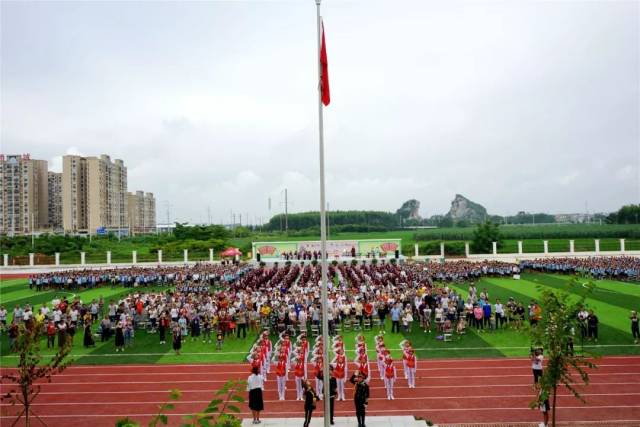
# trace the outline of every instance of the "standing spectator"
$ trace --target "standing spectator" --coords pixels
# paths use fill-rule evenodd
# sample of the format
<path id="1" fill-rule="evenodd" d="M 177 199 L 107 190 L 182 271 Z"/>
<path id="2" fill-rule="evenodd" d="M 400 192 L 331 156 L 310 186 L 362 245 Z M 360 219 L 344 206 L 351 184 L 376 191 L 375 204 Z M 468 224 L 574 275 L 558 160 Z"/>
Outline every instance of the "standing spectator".
<path id="1" fill-rule="evenodd" d="M 520 303 L 516 306 L 515 311 L 515 316 L 516 330 L 520 330 L 522 326 L 525 314 L 525 309 L 522 303 Z"/>
<path id="2" fill-rule="evenodd" d="M 491 329 L 491 325 L 490 321 L 491 317 L 491 306 L 489 302 L 485 300 L 483 307 L 482 305 L 483 317 L 483 324 L 488 328 L 486 329 Z"/>
<path id="3" fill-rule="evenodd" d="M 9 343 L 9 348 L 11 352 L 15 351 L 15 344 L 19 334 L 19 327 L 17 323 L 13 321 L 9 327 L 8 333 Z"/>
<path id="4" fill-rule="evenodd" d="M 47 348 L 55 348 L 55 342 L 56 328 L 55 323 L 51 320 L 50 320 L 47 325 Z"/>
<path id="5" fill-rule="evenodd" d="M 192 341 L 195 341 L 199 339 L 200 335 L 200 319 L 199 315 L 195 314 L 191 320 L 190 325 Z"/>
<path id="6" fill-rule="evenodd" d="M 482 308 L 477 304 L 476 304 L 473 309 L 474 320 L 476 328 L 479 331 L 483 329 L 483 319 L 484 313 Z"/>
<path id="7" fill-rule="evenodd" d="M 260 411 L 264 410 L 263 394 L 264 384 L 264 378 L 259 372 L 259 367 L 253 367 L 251 372 L 252 372 L 247 381 L 247 390 L 249 393 L 249 401 L 248 405 L 252 412 L 253 418 L 253 424 L 260 424 Z"/>
<path id="8" fill-rule="evenodd" d="M 158 329 L 159 333 L 159 336 L 160 344 L 166 344 L 166 332 L 170 325 L 169 319 L 165 311 L 160 316 Z"/>
<path id="9" fill-rule="evenodd" d="M 589 312 L 585 309 L 587 308 L 582 307 L 580 311 L 578 313 L 578 319 L 580 330 L 581 335 L 581 339 L 583 340 L 588 337 L 588 332 L 587 321 L 589 314 Z"/>
<path id="10" fill-rule="evenodd" d="M 358 422 L 358 427 L 365 427 L 365 423 L 366 409 L 370 392 L 368 384 L 365 382 L 365 378 L 362 373 L 358 371 L 350 378 L 350 382 L 355 385 L 354 396 L 354 402 L 357 420 Z"/>
<path id="11" fill-rule="evenodd" d="M 636 311 L 631 311 L 630 319 L 631 323 L 631 328 L 632 336 L 634 339 L 634 343 L 637 344 L 640 338 L 640 334 L 639 321 L 638 315 Z"/>
<path id="12" fill-rule="evenodd" d="M 589 339 L 591 340 L 593 339 L 597 344 L 598 340 L 598 327 L 599 321 L 598 317 L 594 314 L 593 310 L 591 310 L 590 309 L 588 319 L 587 317 L 588 333 Z"/>
<path id="13" fill-rule="evenodd" d="M 67 331 L 67 324 L 65 320 L 61 320 L 57 325 L 58 335 L 58 347 L 61 348 L 67 345 L 68 336 Z"/>
<path id="14" fill-rule="evenodd" d="M 4 330 L 6 328 L 7 322 L 7 311 L 3 305 L 0 305 L 0 331 Z"/>
<path id="15" fill-rule="evenodd" d="M 83 344 L 85 348 L 86 348 L 95 346 L 95 342 L 92 335 L 91 328 L 91 324 L 92 323 L 88 322 L 84 324 Z"/>
<path id="16" fill-rule="evenodd" d="M 385 323 L 386 317 L 388 313 L 388 309 L 387 305 L 383 302 L 378 303 L 380 304 L 377 310 L 379 319 L 380 319 L 380 331 L 385 331 Z"/>
<path id="17" fill-rule="evenodd" d="M 537 325 L 541 318 L 542 313 L 542 309 L 541 308 L 535 301 L 536 300 L 532 300 L 530 305 L 529 308 L 529 318 L 530 326 L 533 327 L 537 326 Z"/>
<path id="18" fill-rule="evenodd" d="M 224 334 L 221 329 L 218 329 L 218 330 L 216 338 L 216 349 L 221 351 L 224 340 Z"/>
<path id="19" fill-rule="evenodd" d="M 410 308 L 407 308 L 405 311 L 402 319 L 404 331 L 408 333 L 411 333 L 412 325 L 414 320 L 413 317 L 412 312 Z"/>
<path id="20" fill-rule="evenodd" d="M 390 312 L 392 323 L 392 334 L 395 330 L 396 333 L 400 333 L 400 322 L 402 311 L 402 310 L 399 303 L 396 303 Z"/>
<path id="21" fill-rule="evenodd" d="M 212 341 L 211 339 L 212 327 L 210 319 L 208 315 L 205 315 L 202 324 L 203 334 L 203 338 L 202 343 L 207 343 L 208 341 L 209 345 Z"/>
<path id="22" fill-rule="evenodd" d="M 496 299 L 496 302 L 494 306 L 496 319 L 496 329 L 501 328 L 502 328 L 503 325 L 505 320 L 504 308 L 499 299 Z"/>
<path id="23" fill-rule="evenodd" d="M 182 343 L 182 334 L 183 332 L 181 326 L 176 323 L 173 328 L 172 333 L 172 337 L 173 341 L 172 342 L 173 348 L 176 353 L 177 356 L 178 354 L 179 356 Z"/>
<path id="24" fill-rule="evenodd" d="M 116 326 L 115 337 L 115 342 L 116 352 L 120 351 L 124 351 L 125 340 L 124 335 L 124 326 L 122 321 L 119 321 Z"/>
<path id="25" fill-rule="evenodd" d="M 531 354 L 532 370 L 534 381 L 534 388 L 538 384 L 539 380 L 543 373 L 543 355 L 541 349 L 534 349 Z"/>
<path id="26" fill-rule="evenodd" d="M 92 319 L 92 323 L 93 322 L 97 321 L 99 309 L 99 306 L 96 300 L 93 300 L 91 303 L 90 307 L 90 311 Z"/>
<path id="27" fill-rule="evenodd" d="M 244 309 L 240 309 L 236 317 L 237 334 L 237 338 L 240 338 L 241 333 L 242 335 L 242 339 L 246 338 L 247 332 L 247 314 L 245 310 Z"/>
<path id="28" fill-rule="evenodd" d="M 108 317 L 105 316 L 100 325 L 101 333 L 101 342 L 105 342 L 106 340 L 107 342 L 110 337 L 111 331 L 111 323 Z M 85 323 L 90 324 L 90 321 Z"/>
<path id="29" fill-rule="evenodd" d="M 316 403 L 318 400 L 318 396 L 313 389 L 308 381 L 304 381 L 304 406 L 305 416 L 304 427 L 308 427 L 309 426 L 313 411 L 316 407 Z"/>

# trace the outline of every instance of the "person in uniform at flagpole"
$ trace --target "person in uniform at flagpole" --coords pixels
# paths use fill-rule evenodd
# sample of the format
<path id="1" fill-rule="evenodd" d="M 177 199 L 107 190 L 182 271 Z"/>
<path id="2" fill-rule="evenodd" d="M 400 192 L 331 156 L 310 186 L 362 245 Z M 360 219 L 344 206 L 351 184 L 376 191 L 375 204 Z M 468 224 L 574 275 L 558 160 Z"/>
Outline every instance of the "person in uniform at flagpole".
<path id="1" fill-rule="evenodd" d="M 335 372 L 334 367 L 330 365 L 329 393 L 330 401 L 330 424 L 334 426 L 334 414 L 335 400 L 337 392 L 337 380 L 335 376 Z"/>
<path id="2" fill-rule="evenodd" d="M 387 394 L 388 400 L 394 400 L 393 391 L 394 383 L 396 378 L 397 378 L 395 365 L 394 367 L 392 357 L 388 356 L 385 361 L 385 375 L 384 382 Z"/>
<path id="3" fill-rule="evenodd" d="M 358 424 L 358 427 L 365 427 L 365 423 L 366 409 L 368 404 L 368 400 L 370 392 L 369 387 L 365 380 L 364 375 L 358 371 L 350 377 L 350 382 L 355 385 L 354 396 L 354 402 Z"/>

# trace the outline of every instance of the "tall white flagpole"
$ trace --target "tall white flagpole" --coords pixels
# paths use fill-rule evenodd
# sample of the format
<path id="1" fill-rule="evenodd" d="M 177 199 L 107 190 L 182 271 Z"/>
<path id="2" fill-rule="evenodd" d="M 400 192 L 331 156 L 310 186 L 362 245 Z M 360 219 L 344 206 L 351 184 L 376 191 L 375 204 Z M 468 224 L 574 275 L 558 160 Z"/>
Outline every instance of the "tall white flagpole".
<path id="1" fill-rule="evenodd" d="M 321 271 L 322 285 L 321 289 L 322 309 L 323 364 L 323 384 L 324 406 L 324 427 L 330 427 L 330 402 L 329 393 L 330 389 L 329 356 L 328 311 L 328 292 L 327 285 L 328 271 L 326 247 L 326 213 L 325 190 L 324 157 L 323 112 L 322 95 L 322 89 L 320 84 L 322 77 L 322 65 L 320 60 L 321 48 L 322 25 L 320 11 L 320 6 L 321 0 L 315 0 L 317 8 L 317 40 L 318 52 L 317 56 L 318 62 L 318 102 L 319 124 L 319 152 L 320 174 L 320 203 L 321 257 Z"/>

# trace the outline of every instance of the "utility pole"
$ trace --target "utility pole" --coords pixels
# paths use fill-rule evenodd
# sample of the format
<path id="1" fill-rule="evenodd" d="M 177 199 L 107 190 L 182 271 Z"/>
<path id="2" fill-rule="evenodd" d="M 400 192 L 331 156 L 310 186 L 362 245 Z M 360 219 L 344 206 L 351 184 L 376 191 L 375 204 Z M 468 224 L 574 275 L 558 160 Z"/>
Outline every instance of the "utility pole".
<path id="1" fill-rule="evenodd" d="M 211 211 L 210 206 L 207 206 L 208 221 L 208 225 L 211 225 Z"/>

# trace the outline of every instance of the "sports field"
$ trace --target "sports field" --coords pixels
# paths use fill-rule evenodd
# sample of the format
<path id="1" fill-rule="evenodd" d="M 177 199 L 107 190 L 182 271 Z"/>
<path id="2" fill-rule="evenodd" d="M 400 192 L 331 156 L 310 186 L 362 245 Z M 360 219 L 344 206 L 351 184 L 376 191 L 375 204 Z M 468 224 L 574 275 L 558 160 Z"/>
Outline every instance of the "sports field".
<path id="1" fill-rule="evenodd" d="M 187 339 L 180 356 L 176 356 L 171 349 L 171 344 L 159 344 L 158 336 L 144 331 L 137 331 L 132 345 L 123 353 L 115 353 L 113 339 L 102 344 L 97 338 L 95 348 L 84 349 L 82 345 L 82 332 L 76 333 L 74 346 L 71 356 L 75 364 L 192 363 L 239 362 L 244 360 L 255 336 L 250 333 L 246 339 L 228 338 L 224 343 L 222 350 L 216 350 L 215 345 Z M 493 331 L 477 332 L 471 327 L 464 336 L 455 336 L 453 341 L 446 342 L 436 339 L 436 332 L 424 333 L 415 322 L 412 331 L 392 335 L 388 324 L 386 339 L 389 348 L 399 350 L 399 342 L 406 338 L 410 339 L 420 358 L 467 358 L 525 356 L 529 353 L 530 344 L 527 326 L 520 330 L 509 328 Z M 640 284 L 606 280 L 596 281 L 597 287 L 587 300 L 589 308 L 594 310 L 600 321 L 598 342 L 581 342 L 580 337 L 576 337 L 577 351 L 583 349 L 602 355 L 640 355 L 640 345 L 634 345 L 630 332 L 629 311 L 640 310 Z M 540 287 L 567 288 L 572 276 L 530 273 L 522 275 L 521 281 L 508 278 L 483 278 L 476 284 L 479 290 L 487 287 L 492 301 L 498 298 L 505 302 L 511 297 L 526 304 L 538 296 Z M 29 289 L 24 279 L 3 280 L 0 286 L 0 302 L 11 313 L 14 306 L 29 303 L 37 308 L 44 303 L 49 304 L 54 297 L 61 296 L 62 292 L 34 292 Z M 130 289 L 105 287 L 76 293 L 85 303 L 103 296 L 106 304 L 112 299 L 118 299 L 129 293 Z M 6 334 L 2 335 L 0 342 L 0 361 L 3 366 L 14 366 L 18 358 L 8 352 Z M 355 331 L 344 331 L 348 351 L 354 341 Z M 370 350 L 374 348 L 373 336 L 377 331 L 367 332 Z M 468 285 L 451 285 L 466 296 Z M 44 355 L 52 353 L 43 341 L 42 348 Z M 147 288 L 148 291 L 160 291 L 168 288 Z M 75 294 L 67 293 L 69 297 Z"/>

